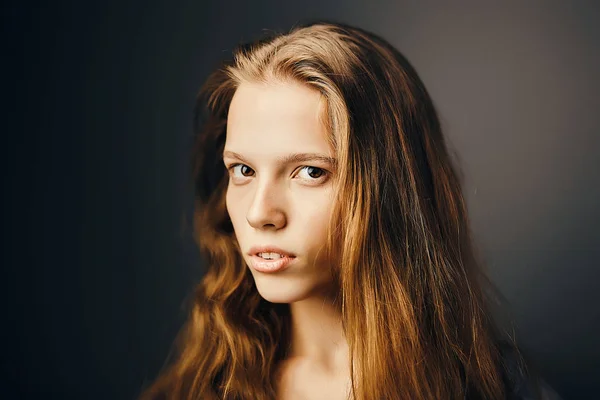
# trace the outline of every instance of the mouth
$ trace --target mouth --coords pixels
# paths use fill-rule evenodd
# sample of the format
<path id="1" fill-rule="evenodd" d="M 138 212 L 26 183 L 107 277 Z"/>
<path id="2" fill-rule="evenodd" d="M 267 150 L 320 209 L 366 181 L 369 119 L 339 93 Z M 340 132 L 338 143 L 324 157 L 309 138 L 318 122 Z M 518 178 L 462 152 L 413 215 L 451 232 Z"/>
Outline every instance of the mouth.
<path id="1" fill-rule="evenodd" d="M 248 254 L 251 256 L 251 267 L 260 272 L 269 273 L 280 271 L 286 268 L 295 261 L 296 257 L 294 254 L 279 248 L 271 246 L 263 246 L 259 247 L 253 247 Z"/>
<path id="2" fill-rule="evenodd" d="M 260 252 L 254 255 L 257 256 L 265 260 L 276 260 L 287 257 L 291 257 L 287 255 L 273 252 Z"/>
<path id="3" fill-rule="evenodd" d="M 268 245 L 263 246 L 256 246 L 252 247 L 248 253 L 248 255 L 253 256 L 257 256 L 266 260 L 270 260 L 282 258 L 286 257 L 291 258 L 295 258 L 295 254 L 274 246 Z"/>
<path id="4" fill-rule="evenodd" d="M 257 271 L 265 273 L 272 273 L 284 270 L 286 268 L 296 260 L 296 257 L 283 256 L 283 257 L 278 256 L 277 258 L 264 258 L 258 255 L 252 255 L 250 266 Z"/>

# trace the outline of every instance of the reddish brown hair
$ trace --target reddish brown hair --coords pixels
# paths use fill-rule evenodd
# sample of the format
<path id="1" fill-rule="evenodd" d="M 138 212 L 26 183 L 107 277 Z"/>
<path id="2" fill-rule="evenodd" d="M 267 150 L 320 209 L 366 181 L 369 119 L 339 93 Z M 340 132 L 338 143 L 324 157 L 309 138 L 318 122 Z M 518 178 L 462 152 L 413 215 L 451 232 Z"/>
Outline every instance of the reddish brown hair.
<path id="1" fill-rule="evenodd" d="M 434 106 L 415 70 L 397 50 L 375 35 L 353 27 L 329 23 L 315 23 L 238 48 L 234 60 L 212 74 L 199 95 L 198 111 L 209 110 L 199 128 L 194 154 L 194 172 L 196 192 L 195 235 L 208 264 L 208 271 L 197 287 L 189 319 L 179 338 L 174 360 L 145 393 L 146 399 L 159 397 L 194 399 L 275 399 L 274 373 L 289 339 L 289 305 L 267 303 L 259 295 L 239 250 L 224 202 L 228 178 L 221 160 L 225 137 L 228 108 L 235 90 L 242 82 L 297 81 L 320 92 L 328 110 L 323 115 L 338 162 L 335 184 L 337 202 L 331 217 L 329 250 L 336 258 L 335 275 L 339 285 L 342 320 L 351 353 L 352 395 L 356 399 L 462 399 L 467 395 L 495 400 L 504 397 L 500 356 L 496 340 L 497 332 L 489 314 L 483 288 L 489 284 L 480 270 L 470 236 L 469 223 L 460 180 L 447 149 Z"/>

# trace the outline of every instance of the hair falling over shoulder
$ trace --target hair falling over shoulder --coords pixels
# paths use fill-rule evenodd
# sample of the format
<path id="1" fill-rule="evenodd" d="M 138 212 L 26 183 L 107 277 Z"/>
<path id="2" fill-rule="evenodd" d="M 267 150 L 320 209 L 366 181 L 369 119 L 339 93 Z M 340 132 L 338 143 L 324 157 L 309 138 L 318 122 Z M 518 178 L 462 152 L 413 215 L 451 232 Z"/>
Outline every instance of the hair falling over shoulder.
<path id="1" fill-rule="evenodd" d="M 502 364 L 497 339 L 498 331 L 490 315 L 484 288 L 489 284 L 481 270 L 471 240 L 467 213 L 459 176 L 450 158 L 433 103 L 418 75 L 405 58 L 385 40 L 360 29 L 341 24 L 317 22 L 237 48 L 233 59 L 211 75 L 201 90 L 197 105 L 198 124 L 193 159 L 195 193 L 194 234 L 209 269 L 198 285 L 188 319 L 177 340 L 177 352 L 155 382 L 143 392 L 142 399 L 275 399 L 274 377 L 275 365 L 284 358 L 289 336 L 289 305 L 269 303 L 260 297 L 240 253 L 224 202 L 228 177 L 222 163 L 228 108 L 237 87 L 243 82 L 298 81 L 320 92 L 327 108 L 322 122 L 327 126 L 339 166 L 335 177 L 336 203 L 330 221 L 329 250 L 336 260 L 336 278 L 339 284 L 344 330 L 351 353 L 352 399 L 504 399 Z"/>

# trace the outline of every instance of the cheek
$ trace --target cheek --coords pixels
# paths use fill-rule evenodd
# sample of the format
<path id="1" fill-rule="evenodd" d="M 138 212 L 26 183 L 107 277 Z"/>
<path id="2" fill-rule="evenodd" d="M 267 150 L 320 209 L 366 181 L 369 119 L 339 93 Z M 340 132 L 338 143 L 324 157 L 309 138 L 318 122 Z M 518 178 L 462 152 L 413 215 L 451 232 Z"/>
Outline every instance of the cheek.
<path id="1" fill-rule="evenodd" d="M 302 208 L 305 211 L 300 213 L 300 219 L 305 222 L 303 223 L 305 231 L 311 234 L 313 241 L 321 241 L 323 236 L 325 235 L 329 218 L 333 208 L 332 200 L 328 196 L 324 196 L 304 204 Z"/>
<path id="2" fill-rule="evenodd" d="M 226 195 L 226 208 L 230 219 L 235 230 L 239 223 L 240 205 L 240 201 L 234 201 L 234 196 L 230 190 L 227 190 Z"/>
<path id="3" fill-rule="evenodd" d="M 329 214 L 326 211 L 328 210 L 316 210 L 316 212 L 311 213 L 305 220 L 306 226 L 306 230 L 320 236 L 324 233 L 328 219 Z"/>
<path id="4" fill-rule="evenodd" d="M 228 189 L 226 189 L 225 196 L 226 208 L 228 212 L 230 212 L 231 198 L 231 191 Z"/>

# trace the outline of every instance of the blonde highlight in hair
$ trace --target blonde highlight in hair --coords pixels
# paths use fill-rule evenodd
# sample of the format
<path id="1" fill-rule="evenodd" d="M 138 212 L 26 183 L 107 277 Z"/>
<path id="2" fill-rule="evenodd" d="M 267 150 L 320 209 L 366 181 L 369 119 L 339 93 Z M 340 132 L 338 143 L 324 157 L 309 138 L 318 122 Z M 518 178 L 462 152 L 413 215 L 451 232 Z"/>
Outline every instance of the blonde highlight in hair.
<path id="1" fill-rule="evenodd" d="M 198 97 L 198 115 L 205 109 L 209 110 L 199 127 L 193 154 L 196 203 L 194 218 L 195 237 L 209 268 L 196 289 L 189 319 L 180 335 L 174 360 L 145 393 L 142 398 L 205 399 L 274 399 L 276 395 L 275 370 L 285 357 L 290 338 L 290 305 L 269 303 L 260 297 L 240 252 L 225 204 L 227 177 L 221 160 L 225 138 L 228 108 L 237 87 L 244 82 L 298 82 L 319 91 L 326 106 L 323 117 L 338 164 L 335 180 L 336 204 L 330 217 L 328 250 L 336 261 L 334 274 L 339 286 L 343 326 L 350 350 L 352 399 L 421 399 L 504 398 L 504 389 L 494 325 L 487 311 L 482 285 L 489 283 L 479 269 L 469 231 L 469 223 L 458 174 L 451 163 L 434 106 L 424 86 L 407 60 L 387 42 L 368 32 L 346 25 L 321 22 L 298 27 L 286 34 L 278 35 L 236 49 L 233 60 L 210 76 Z"/>

